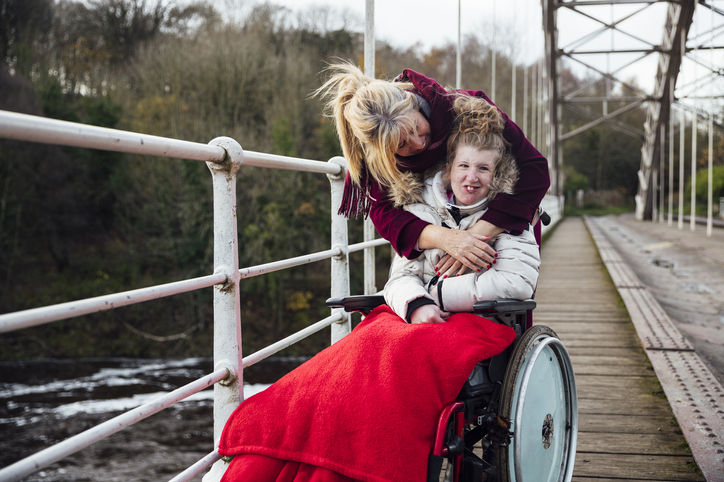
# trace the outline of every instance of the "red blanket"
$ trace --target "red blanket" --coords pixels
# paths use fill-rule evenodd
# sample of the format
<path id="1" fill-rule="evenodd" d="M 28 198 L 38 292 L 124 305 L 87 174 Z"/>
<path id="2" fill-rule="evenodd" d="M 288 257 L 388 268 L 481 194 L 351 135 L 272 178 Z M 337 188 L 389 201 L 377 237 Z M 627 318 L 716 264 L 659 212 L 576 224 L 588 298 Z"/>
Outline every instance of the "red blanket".
<path id="1" fill-rule="evenodd" d="M 472 314 L 455 314 L 444 324 L 408 325 L 385 305 L 376 309 L 345 338 L 323 351 L 264 391 L 244 401 L 230 418 L 221 436 L 219 451 L 220 455 L 255 454 L 319 466 L 362 481 L 392 482 L 425 480 L 428 456 L 432 447 L 438 418 L 444 405 L 454 400 L 477 362 L 502 352 L 514 339 L 514 331 L 510 328 Z M 223 481 L 240 481 L 233 462 Z"/>

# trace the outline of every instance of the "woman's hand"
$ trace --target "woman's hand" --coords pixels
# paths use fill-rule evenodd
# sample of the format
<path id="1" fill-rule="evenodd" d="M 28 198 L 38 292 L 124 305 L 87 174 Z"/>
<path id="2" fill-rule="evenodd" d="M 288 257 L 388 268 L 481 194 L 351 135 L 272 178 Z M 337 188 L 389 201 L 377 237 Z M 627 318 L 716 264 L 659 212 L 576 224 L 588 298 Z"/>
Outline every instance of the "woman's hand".
<path id="1" fill-rule="evenodd" d="M 488 222 L 483 220 L 479 220 L 472 226 L 468 230 L 469 232 L 473 232 L 479 235 L 488 236 L 492 239 L 504 231 L 504 229 L 496 226 Z"/>
<path id="2" fill-rule="evenodd" d="M 446 254 L 440 259 L 435 267 L 435 271 L 443 278 L 459 276 L 465 273 L 468 268 L 462 264 L 462 262 L 454 258 L 448 254 Z"/>
<path id="3" fill-rule="evenodd" d="M 448 254 L 438 261 L 435 271 L 444 277 L 449 277 L 462 275 L 467 271 L 468 267 L 459 260 Z M 494 238 L 504 230 L 486 221 L 480 220 L 466 231 L 488 237 L 487 242 Z M 483 264 L 478 264 L 478 266 L 484 266 L 489 269 L 496 262 L 495 259 L 486 259 L 487 263 Z M 492 257 L 497 257 L 497 253 L 493 251 Z M 470 269 L 477 269 L 477 265 L 475 268 Z M 489 254 L 491 252 L 485 251 Z"/>
<path id="4" fill-rule="evenodd" d="M 444 323 L 448 317 L 449 313 L 441 311 L 437 305 L 433 304 L 426 304 L 414 310 L 410 318 L 410 322 L 413 324 L 430 323 Z"/>
<path id="5" fill-rule="evenodd" d="M 477 234 L 471 229 L 467 231 L 454 230 L 428 224 L 423 230 L 418 241 L 418 246 L 422 249 L 438 248 L 444 251 L 460 263 L 456 271 L 450 271 L 454 263 L 448 263 L 445 267 L 449 276 L 454 273 L 460 274 L 468 268 L 474 271 L 480 271 L 480 267 L 487 266 L 493 263 L 495 259 L 495 251 L 487 242 L 491 236 Z M 445 271 L 440 270 L 444 266 L 437 263 L 436 272 L 444 275 Z"/>

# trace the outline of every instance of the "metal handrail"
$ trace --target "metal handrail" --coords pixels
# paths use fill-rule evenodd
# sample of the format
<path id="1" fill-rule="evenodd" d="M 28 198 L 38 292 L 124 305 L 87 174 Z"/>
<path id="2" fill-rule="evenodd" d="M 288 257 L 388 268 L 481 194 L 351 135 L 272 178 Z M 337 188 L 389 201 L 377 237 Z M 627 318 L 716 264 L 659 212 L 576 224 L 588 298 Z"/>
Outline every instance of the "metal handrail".
<path id="1" fill-rule="evenodd" d="M 198 461 L 169 481 L 170 482 L 189 482 L 199 475 L 217 461 L 221 459 L 221 456 L 215 451 L 210 453 Z"/>
<path id="2" fill-rule="evenodd" d="M 120 152 L 219 163 L 224 162 L 228 151 L 219 145 L 211 145 L 126 131 L 87 125 L 0 110 L 0 138 Z M 337 175 L 342 171 L 342 167 L 337 164 L 249 151 L 243 151 L 243 165 Z"/>
<path id="3" fill-rule="evenodd" d="M 226 282 L 227 276 L 222 273 L 144 288 L 91 298 L 26 310 L 0 315 L 0 333 L 36 326 L 52 322 L 107 310 L 171 296 L 209 287 Z"/>
<path id="4" fill-rule="evenodd" d="M 299 266 L 313 262 L 327 259 L 344 254 L 344 249 L 337 247 L 332 249 L 324 251 L 278 261 L 241 269 L 240 271 L 242 279 L 249 278 L 285 269 Z M 347 253 L 361 251 L 368 248 L 384 245 L 390 243 L 383 239 L 375 239 L 377 240 L 358 243 L 348 246 Z"/>
<path id="5" fill-rule="evenodd" d="M 0 137 L 16 140 L 113 151 L 120 152 L 203 161 L 218 163 L 224 160 L 226 152 L 222 147 L 132 132 L 81 124 L 0 110 Z"/>
<path id="6" fill-rule="evenodd" d="M 225 283 L 228 278 L 222 273 L 197 278 L 91 298 L 10 313 L 0 315 L 0 333 L 36 326 L 52 322 L 76 317 L 184 293 Z M 342 255 L 344 250 L 340 248 L 333 249 L 246 268 L 240 270 L 241 278 L 245 279 Z M 354 244 L 349 246 L 348 252 L 354 252 L 387 244 L 386 240 L 378 239 L 373 241 Z"/>
<path id="7" fill-rule="evenodd" d="M 343 320 L 345 315 L 339 311 L 331 316 L 326 318 L 279 341 L 244 358 L 242 364 L 243 368 L 246 368 L 257 363 L 303 339 L 333 324 Z"/>
<path id="8" fill-rule="evenodd" d="M 205 144 L 99 127 L 9 112 L 0 110 L 0 138 L 156 156 L 205 161 L 211 170 L 214 190 L 214 274 L 202 277 L 87 299 L 0 315 L 0 333 L 93 313 L 214 286 L 214 357 L 216 369 L 209 375 L 0 470 L 0 480 L 18 480 L 214 384 L 214 441 L 216 446 L 223 424 L 242 399 L 243 368 L 250 366 L 327 327 L 331 327 L 333 343 L 351 331 L 349 315 L 342 310 L 333 310 L 332 315 L 243 359 L 239 356 L 241 347 L 239 285 L 242 279 L 325 259 L 332 259 L 332 297 L 349 295 L 348 254 L 388 243 L 383 238 L 349 246 L 347 239 L 347 221 L 337 213 L 342 197 L 346 160 L 337 157 L 325 162 L 246 151 L 233 139 L 221 137 Z M 236 221 L 236 175 L 241 165 L 327 174 L 330 181 L 332 198 L 332 249 L 320 252 L 242 269 L 238 268 L 238 239 Z M 175 482 L 190 480 L 221 459 L 216 452 L 212 452 L 174 478 Z"/>

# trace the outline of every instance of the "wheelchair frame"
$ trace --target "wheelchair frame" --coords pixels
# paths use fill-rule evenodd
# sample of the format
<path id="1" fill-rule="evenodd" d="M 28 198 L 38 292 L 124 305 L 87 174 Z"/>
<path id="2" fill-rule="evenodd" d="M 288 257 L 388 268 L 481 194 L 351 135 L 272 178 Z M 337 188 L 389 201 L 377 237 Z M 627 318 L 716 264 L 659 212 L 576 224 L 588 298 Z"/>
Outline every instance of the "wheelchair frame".
<path id="1" fill-rule="evenodd" d="M 532 300 L 488 300 L 475 303 L 473 312 L 513 328 L 516 333 L 516 340 L 500 354 L 477 364 L 455 401 L 445 406 L 439 418 L 435 440 L 428 461 L 427 482 L 439 482 L 447 459 L 445 482 L 521 482 L 540 481 L 571 482 L 575 458 L 578 427 L 577 396 L 573 368 L 566 349 L 553 330 L 542 325 L 529 327 L 527 312 L 533 310 L 537 304 Z M 327 306 L 368 314 L 376 307 L 386 302 L 381 295 L 362 295 L 327 300 Z M 559 393 L 548 394 L 545 388 L 553 385 Z M 482 450 L 482 457 L 475 453 L 474 449 Z M 547 467 L 548 475 L 541 474 Z"/>

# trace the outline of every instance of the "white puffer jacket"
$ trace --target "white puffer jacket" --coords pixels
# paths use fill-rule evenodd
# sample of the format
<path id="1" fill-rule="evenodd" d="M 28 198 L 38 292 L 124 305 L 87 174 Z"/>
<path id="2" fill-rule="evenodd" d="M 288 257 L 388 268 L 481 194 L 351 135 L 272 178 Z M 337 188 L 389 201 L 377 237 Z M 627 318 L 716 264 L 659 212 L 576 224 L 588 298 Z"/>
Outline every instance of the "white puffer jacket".
<path id="1" fill-rule="evenodd" d="M 531 227 L 518 236 L 504 233 L 497 236 L 492 244 L 498 254 L 497 263 L 489 270 L 484 269 L 479 273 L 471 273 L 442 280 L 442 300 L 444 310 L 450 312 L 472 311 L 475 301 L 506 298 L 527 299 L 531 297 L 537 283 L 540 260 L 539 250 Z M 435 275 L 434 266 L 445 253 L 439 249 L 427 249 L 417 259 L 409 260 L 396 254 L 390 269 L 390 277 L 384 289 L 384 296 L 388 305 L 402 318 L 406 318 L 409 303 L 421 297 L 427 298 L 439 305 L 437 290 L 440 284 L 432 288 L 434 296 L 428 293 L 427 284 Z M 423 192 L 424 203 L 406 205 L 405 209 L 415 214 L 420 218 L 436 225 L 444 225 L 452 229 L 466 229 L 476 223 L 486 210 L 487 200 L 471 206 L 456 206 L 449 204 L 440 173 L 426 181 Z M 450 211 L 456 209 L 465 216 L 458 225 Z"/>

